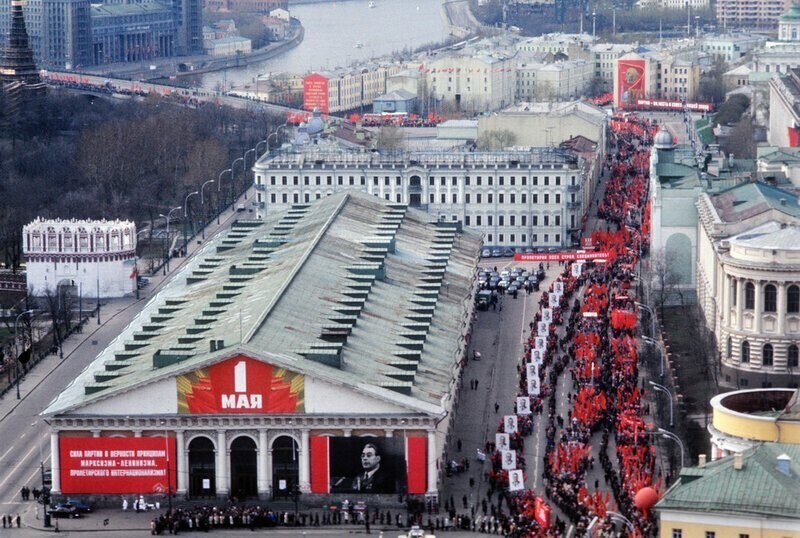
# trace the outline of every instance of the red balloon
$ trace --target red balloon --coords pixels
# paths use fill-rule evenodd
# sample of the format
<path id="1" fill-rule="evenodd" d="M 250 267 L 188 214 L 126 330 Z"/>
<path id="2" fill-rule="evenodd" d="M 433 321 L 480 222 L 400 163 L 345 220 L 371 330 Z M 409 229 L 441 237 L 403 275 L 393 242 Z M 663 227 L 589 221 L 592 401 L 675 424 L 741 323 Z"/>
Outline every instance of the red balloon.
<path id="1" fill-rule="evenodd" d="M 646 513 L 659 501 L 659 493 L 652 487 L 648 487 L 641 488 L 636 494 L 634 500 L 635 506 Z"/>

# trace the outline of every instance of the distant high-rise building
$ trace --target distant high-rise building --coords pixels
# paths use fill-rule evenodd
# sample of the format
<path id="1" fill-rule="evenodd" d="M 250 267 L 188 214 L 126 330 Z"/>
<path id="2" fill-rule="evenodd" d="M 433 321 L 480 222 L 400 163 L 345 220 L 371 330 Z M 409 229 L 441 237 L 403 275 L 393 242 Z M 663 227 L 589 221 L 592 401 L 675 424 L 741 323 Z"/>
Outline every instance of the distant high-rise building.
<path id="1" fill-rule="evenodd" d="M 793 4 L 792 0 L 716 0 L 716 10 L 717 24 L 725 30 L 732 28 L 744 28 L 750 30 L 774 30 L 778 24 L 779 17 L 789 9 Z"/>
<path id="2" fill-rule="evenodd" d="M 46 60 L 45 65 L 56 68 L 76 68 L 92 64 L 91 47 L 92 43 L 91 6 L 89 0 L 43 0 L 43 56 Z"/>
<path id="3" fill-rule="evenodd" d="M 170 3 L 172 10 L 177 31 L 177 38 L 174 49 L 177 55 L 203 54 L 202 13 L 202 0 L 171 0 Z"/>

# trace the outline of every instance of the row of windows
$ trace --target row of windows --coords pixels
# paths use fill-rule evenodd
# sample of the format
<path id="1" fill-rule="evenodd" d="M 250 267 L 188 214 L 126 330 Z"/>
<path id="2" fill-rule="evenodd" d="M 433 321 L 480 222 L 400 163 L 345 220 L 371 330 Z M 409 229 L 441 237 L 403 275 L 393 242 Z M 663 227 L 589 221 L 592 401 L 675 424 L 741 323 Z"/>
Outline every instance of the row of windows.
<path id="1" fill-rule="evenodd" d="M 512 233 L 507 236 L 501 232 L 497 237 L 497 243 L 503 245 L 505 244 L 510 245 L 518 245 L 518 244 L 527 245 L 527 234 L 520 234 L 520 242 L 517 243 L 517 235 Z M 555 243 L 560 243 L 560 234 L 555 234 L 552 236 L 546 233 L 542 235 L 544 245 L 550 243 L 550 238 L 553 237 Z M 531 234 L 531 243 L 536 245 L 539 241 L 539 234 Z M 493 233 L 487 233 L 487 243 L 493 243 Z M 506 238 L 508 238 L 508 242 L 506 242 Z"/>
<path id="2" fill-rule="evenodd" d="M 496 221 L 497 226 L 504 226 L 506 222 L 505 215 L 498 215 L 495 222 L 494 215 L 485 215 L 485 221 L 482 215 L 476 215 L 474 224 L 481 227 L 484 223 L 488 226 L 494 226 Z M 556 214 L 552 220 L 549 215 L 543 215 L 542 222 L 542 226 L 561 226 L 561 216 Z M 517 220 L 515 215 L 509 215 L 507 221 L 509 227 L 517 226 Z M 527 215 L 521 215 L 519 221 L 519 226 L 527 226 L 528 222 Z M 539 220 L 538 215 L 531 215 L 531 226 L 539 226 Z M 464 224 L 470 226 L 472 222 L 471 215 L 466 215 Z"/>
<path id="3" fill-rule="evenodd" d="M 788 368 L 797 368 L 800 356 L 797 344 L 790 344 L 786 351 Z M 774 348 L 772 344 L 765 344 L 762 348 L 761 363 L 764 366 L 773 366 L 774 362 Z M 740 363 L 751 363 L 751 347 L 749 342 L 746 340 L 741 343 L 741 348 Z M 727 355 L 729 359 L 732 355 L 732 349 L 733 345 L 731 336 L 727 339 Z"/>
<path id="4" fill-rule="evenodd" d="M 672 538 L 683 538 L 682 529 L 674 528 L 672 530 Z M 716 538 L 716 531 L 705 531 L 705 538 Z M 750 538 L 750 535 L 746 533 L 739 533 L 737 538 Z"/>
<path id="5" fill-rule="evenodd" d="M 289 193 L 270 193 L 270 203 L 274 204 L 278 203 L 278 196 L 280 195 L 281 203 L 289 203 Z M 561 204 L 562 199 L 560 194 L 556 193 L 552 199 L 552 204 Z M 443 192 L 439 197 L 439 203 L 444 204 L 448 204 L 448 196 Z M 484 203 L 484 198 L 479 192 L 474 199 L 474 204 L 480 204 Z M 551 199 L 550 194 L 546 193 L 542 197 L 542 204 L 551 204 Z M 458 204 L 459 202 L 457 193 L 452 193 L 450 197 L 450 203 L 454 204 Z M 494 195 L 490 193 L 486 195 L 485 203 L 490 204 L 494 203 Z M 301 194 L 299 193 L 292 193 L 292 203 L 299 203 Z M 531 194 L 531 202 L 536 205 L 540 204 L 538 194 Z M 519 204 L 527 204 L 527 195 L 523 192 L 519 198 Z M 503 194 L 499 194 L 496 201 L 500 204 L 506 204 L 506 199 Z M 467 193 L 464 200 L 466 204 L 473 204 L 473 199 L 470 193 Z M 517 199 L 516 195 L 510 194 L 507 201 L 511 204 L 517 203 Z M 434 193 L 429 193 L 429 204 L 436 204 L 436 197 Z M 311 198 L 311 193 L 305 193 L 303 196 L 305 202 L 309 202 Z M 385 193 L 385 199 L 390 200 L 390 193 Z M 316 193 L 316 199 L 321 198 L 321 193 Z M 399 202 L 402 193 L 396 193 Z M 575 202 L 575 197 L 573 193 L 571 202 Z M 379 192 L 374 192 L 374 196 L 378 196 Z M 557 220 L 561 216 L 556 216 Z"/>
<path id="6" fill-rule="evenodd" d="M 777 313 L 777 287 L 773 284 L 766 284 L 763 289 L 763 296 L 762 307 L 764 312 Z M 796 285 L 790 285 L 787 289 L 787 296 L 786 313 L 800 313 L 800 286 Z M 751 282 L 746 282 L 744 289 L 744 308 L 747 310 L 755 310 L 755 284 Z M 731 284 L 731 305 L 737 306 L 738 281 L 732 279 Z"/>
<path id="7" fill-rule="evenodd" d="M 346 178 L 340 175 L 337 179 L 337 185 L 357 185 L 356 181 L 361 185 L 366 185 L 366 176 L 358 176 L 350 175 Z M 562 176 L 554 176 L 551 183 L 555 186 L 562 186 Z M 543 186 L 549 186 L 551 182 L 551 176 L 541 177 Z M 475 176 L 475 185 L 482 186 L 484 177 L 480 176 Z M 536 176 L 531 176 L 532 186 L 538 186 L 540 177 Z M 500 186 L 505 186 L 505 176 L 499 176 L 496 183 Z M 278 176 L 270 176 L 270 185 L 278 185 Z M 280 176 L 280 185 L 288 185 L 288 176 Z M 486 185 L 494 186 L 494 178 L 489 175 L 486 179 Z M 510 176 L 508 185 L 513 186 L 517 184 L 516 176 Z M 334 176 L 325 176 L 325 184 L 332 185 Z M 419 185 L 419 180 L 417 176 L 412 176 L 410 185 Z M 292 176 L 292 185 L 300 185 L 299 176 Z M 314 185 L 322 185 L 322 176 L 315 176 Z M 310 176 L 304 176 L 303 185 L 311 185 L 311 180 Z M 521 176 L 520 181 L 522 186 L 527 186 L 527 176 Z M 465 176 L 464 185 L 471 186 L 471 176 Z M 458 177 L 453 176 L 450 183 L 454 186 L 458 186 Z M 390 176 L 383 176 L 384 185 L 390 185 Z M 379 176 L 373 176 L 373 185 L 378 185 L 380 180 Z M 439 182 L 443 186 L 447 184 L 447 177 L 441 177 Z M 396 185 L 402 185 L 401 176 L 395 176 Z M 429 185 L 434 186 L 436 177 L 430 176 Z M 576 176 L 571 176 L 571 185 L 576 185 Z"/>

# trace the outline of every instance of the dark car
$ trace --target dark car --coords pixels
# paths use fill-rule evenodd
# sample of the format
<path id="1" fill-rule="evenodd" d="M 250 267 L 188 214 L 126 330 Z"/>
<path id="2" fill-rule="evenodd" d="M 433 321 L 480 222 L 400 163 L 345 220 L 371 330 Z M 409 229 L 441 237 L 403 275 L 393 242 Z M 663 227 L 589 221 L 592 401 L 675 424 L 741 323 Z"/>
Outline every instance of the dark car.
<path id="1" fill-rule="evenodd" d="M 60 518 L 76 518 L 80 517 L 80 513 L 75 506 L 67 504 L 59 504 L 49 510 L 49 514 L 53 517 Z"/>
<path id="2" fill-rule="evenodd" d="M 503 251 L 503 256 L 506 257 L 513 257 L 514 255 L 514 250 L 510 248 L 505 248 Z"/>
<path id="3" fill-rule="evenodd" d="M 491 252 L 493 258 L 494 257 L 502 257 L 502 250 L 499 248 L 493 248 Z"/>
<path id="4" fill-rule="evenodd" d="M 65 504 L 69 506 L 74 506 L 79 513 L 90 513 L 92 510 L 92 506 L 81 500 L 77 499 L 68 498 Z"/>

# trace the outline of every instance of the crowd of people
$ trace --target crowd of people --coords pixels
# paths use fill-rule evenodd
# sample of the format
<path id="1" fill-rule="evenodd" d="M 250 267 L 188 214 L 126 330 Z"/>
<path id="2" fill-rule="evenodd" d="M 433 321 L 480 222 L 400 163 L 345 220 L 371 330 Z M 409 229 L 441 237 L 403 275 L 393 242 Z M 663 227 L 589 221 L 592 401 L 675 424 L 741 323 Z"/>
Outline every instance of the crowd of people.
<path id="1" fill-rule="evenodd" d="M 655 471 L 655 453 L 642 416 L 642 394 L 638 387 L 639 371 L 635 336 L 636 308 L 631 288 L 634 266 L 647 249 L 650 225 L 648 203 L 649 144 L 657 129 L 651 122 L 634 116 L 615 116 L 611 123 L 614 145 L 603 168 L 609 173 L 605 195 L 598 205 L 598 216 L 606 221 L 606 228 L 592 232 L 592 243 L 609 254 L 604 264 L 587 263 L 578 269 L 571 263 L 564 263 L 562 272 L 540 299 L 540 307 L 530 324 L 531 333 L 518 366 L 519 380 L 516 398 L 529 398 L 531 412 L 541 414 L 540 423 L 545 430 L 545 453 L 543 459 L 543 491 L 517 490 L 508 480 L 513 471 L 503 464 L 504 453 L 515 451 L 516 469 L 526 471 L 524 438 L 533 432 L 531 414 L 518 414 L 511 431 L 505 416 L 498 428 L 498 439 L 508 446 L 486 443 L 492 465 L 489 475 L 490 490 L 504 493 L 509 508 L 502 531 L 509 536 L 544 537 L 564 535 L 568 524 L 574 525 L 577 535 L 587 535 L 592 521 L 599 521 L 599 529 L 613 532 L 612 513 L 621 514 L 632 525 L 631 536 L 654 536 L 655 524 L 651 517 L 638 509 L 633 501 L 636 492 L 647 485 L 661 490 L 661 478 Z M 601 466 L 604 483 L 587 478 L 596 464 Z M 560 385 L 572 388 L 565 394 L 556 390 L 564 374 L 572 379 Z M 557 413 L 557 401 L 568 400 L 566 416 Z M 596 435 L 600 440 L 597 460 L 592 456 L 592 442 Z M 566 521 L 552 515 L 555 504 Z"/>

